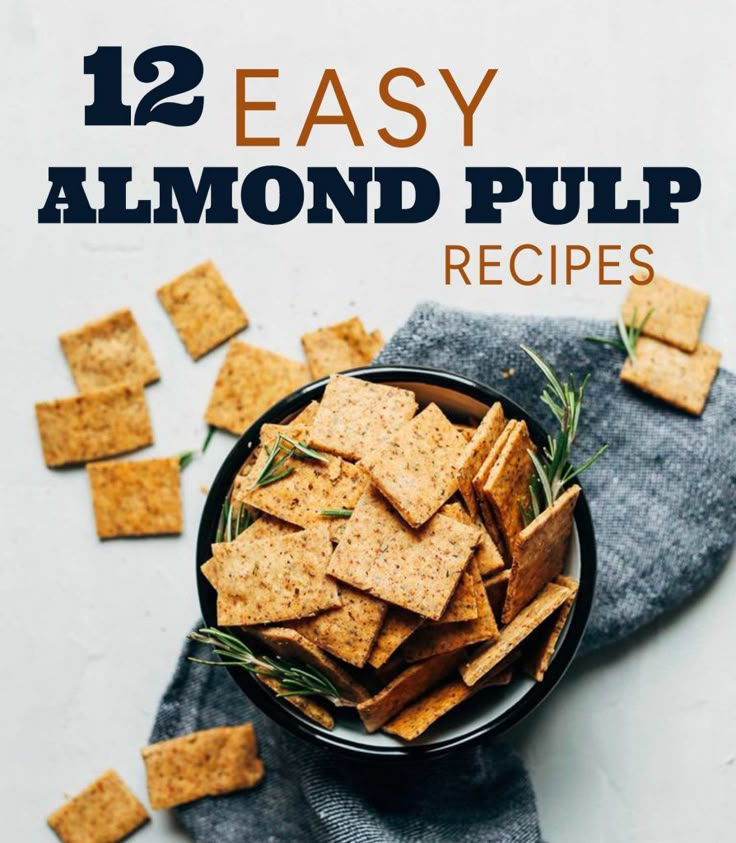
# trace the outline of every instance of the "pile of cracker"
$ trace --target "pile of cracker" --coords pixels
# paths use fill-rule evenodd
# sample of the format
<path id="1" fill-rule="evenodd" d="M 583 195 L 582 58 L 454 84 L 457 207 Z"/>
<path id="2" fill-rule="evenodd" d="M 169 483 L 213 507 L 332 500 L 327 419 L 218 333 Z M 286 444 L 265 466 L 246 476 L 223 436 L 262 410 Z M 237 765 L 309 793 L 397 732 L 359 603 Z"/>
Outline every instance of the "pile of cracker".
<path id="1" fill-rule="evenodd" d="M 108 460 L 153 445 L 153 429 L 144 387 L 159 381 L 160 373 L 149 344 L 130 310 L 125 308 L 60 335 L 59 340 L 79 392 L 74 396 L 38 403 L 35 408 L 44 459 L 48 467 L 86 465 L 91 489 L 97 534 L 101 538 L 178 534 L 182 532 L 181 456 L 138 460 Z M 235 339 L 230 344 L 205 414 L 208 424 L 240 435 L 274 403 L 311 380 L 336 372 L 369 364 L 384 344 L 381 332 L 368 333 L 357 316 L 342 322 L 306 334 L 302 337 L 307 363 L 296 361 Z M 249 319 L 214 264 L 208 260 L 158 289 L 157 294 L 193 361 L 199 359 L 247 327 Z"/>
<path id="2" fill-rule="evenodd" d="M 721 359 L 721 352 L 698 339 L 709 301 L 709 295 L 672 281 L 657 273 L 648 284 L 644 284 L 645 274 L 638 275 L 640 286 L 632 286 L 623 306 L 623 320 L 629 326 L 650 314 L 637 343 L 635 360 L 627 359 L 621 371 L 621 380 L 638 388 L 693 415 L 702 414 Z"/>
<path id="3" fill-rule="evenodd" d="M 535 470 L 529 453 L 535 449 L 525 422 L 506 418 L 500 402 L 470 424 L 450 420 L 435 403 L 419 409 L 414 392 L 337 374 L 330 379 L 322 397 L 285 424 L 262 426 L 259 443 L 234 481 L 228 506 L 246 508 L 256 520 L 233 540 L 215 543 L 201 571 L 217 592 L 217 625 L 234 628 L 287 660 L 312 665 L 332 681 L 344 703 L 355 707 L 369 733 L 381 729 L 408 742 L 419 737 L 441 716 L 485 687 L 508 684 L 517 668 L 541 682 L 575 600 L 577 582 L 562 575 L 580 487 L 572 486 L 548 509 L 526 526 L 522 516 Z M 261 482 L 279 441 L 298 442 L 314 450 L 311 458 L 290 457 L 288 473 L 272 482 Z M 312 698 L 284 698 L 326 729 L 334 726 L 334 712 Z"/>

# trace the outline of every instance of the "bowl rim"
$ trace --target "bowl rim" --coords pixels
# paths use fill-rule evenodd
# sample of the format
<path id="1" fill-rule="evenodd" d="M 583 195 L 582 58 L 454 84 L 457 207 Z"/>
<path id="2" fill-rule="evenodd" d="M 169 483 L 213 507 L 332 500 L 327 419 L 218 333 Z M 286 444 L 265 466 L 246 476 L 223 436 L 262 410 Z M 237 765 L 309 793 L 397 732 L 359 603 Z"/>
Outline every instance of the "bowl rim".
<path id="1" fill-rule="evenodd" d="M 522 697 L 493 719 L 455 737 L 417 745 L 371 746 L 321 730 L 317 725 L 289 711 L 248 672 L 227 665 L 228 672 L 247 697 L 270 718 L 293 734 L 312 743 L 361 760 L 386 761 L 408 760 L 440 755 L 486 738 L 496 738 L 508 731 L 535 710 L 557 685 L 575 656 L 588 622 L 595 590 L 597 562 L 593 524 L 583 486 L 574 513 L 580 549 L 580 585 L 564 638 L 559 644 L 542 682 L 535 683 Z M 210 557 L 223 502 L 241 466 L 258 441 L 261 425 L 280 422 L 302 409 L 311 401 L 320 398 L 330 378 L 326 377 L 305 385 L 284 398 L 270 408 L 238 438 L 219 469 L 211 486 L 202 512 L 196 546 L 196 573 L 199 602 L 205 625 L 216 626 L 216 592 L 199 569 Z M 356 368 L 343 373 L 377 383 L 400 382 L 453 389 L 487 405 L 500 400 L 507 416 L 526 420 L 533 441 L 545 442 L 546 434 L 541 424 L 522 407 L 502 392 L 463 375 L 435 368 L 412 366 L 383 365 Z"/>

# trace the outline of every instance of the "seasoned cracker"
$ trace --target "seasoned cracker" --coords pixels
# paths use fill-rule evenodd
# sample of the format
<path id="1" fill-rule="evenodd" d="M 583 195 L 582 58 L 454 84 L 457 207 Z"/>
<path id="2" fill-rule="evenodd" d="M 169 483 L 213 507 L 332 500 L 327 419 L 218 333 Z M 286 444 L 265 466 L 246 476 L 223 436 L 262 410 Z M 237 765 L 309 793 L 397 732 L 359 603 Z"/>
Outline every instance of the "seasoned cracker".
<path id="1" fill-rule="evenodd" d="M 511 623 L 501 629 L 499 637 L 481 648 L 459 669 L 464 682 L 469 686 L 473 686 L 511 654 L 545 620 L 570 597 L 570 589 L 550 582 L 534 600 L 518 613 Z"/>
<path id="2" fill-rule="evenodd" d="M 276 654 L 289 661 L 308 664 L 320 671 L 331 680 L 337 689 L 346 699 L 357 703 L 369 698 L 370 695 L 363 685 L 355 679 L 342 667 L 317 646 L 293 629 L 277 627 L 269 627 L 257 631 L 256 636 L 271 648 Z"/>
<path id="3" fill-rule="evenodd" d="M 178 534 L 182 532 L 182 511 L 179 457 L 173 457 L 134 461 L 101 462 L 89 464 L 87 470 L 91 488 L 97 535 L 102 539 L 115 537 Z"/>
<path id="4" fill-rule="evenodd" d="M 310 443 L 313 447 L 335 454 L 350 460 L 359 460 L 374 452 L 386 440 L 397 433 L 400 428 L 415 415 L 417 404 L 414 394 L 410 391 L 336 374 L 330 379 L 311 428 Z"/>
<path id="5" fill-rule="evenodd" d="M 535 472 L 529 452 L 536 450 L 530 438 L 526 422 L 522 421 L 517 423 L 509 436 L 488 476 L 483 488 L 483 495 L 491 505 L 495 521 L 501 531 L 506 549 L 510 552 L 512 543 L 523 527 L 522 508 L 529 505 L 529 487 Z"/>
<path id="6" fill-rule="evenodd" d="M 357 706 L 357 711 L 361 718 L 366 729 L 370 733 L 375 732 L 407 706 L 455 670 L 463 657 L 462 651 L 438 656 L 408 667 L 397 676 L 384 688 L 375 695 Z"/>
<path id="7" fill-rule="evenodd" d="M 198 359 L 249 325 L 248 318 L 213 263 L 208 261 L 193 268 L 157 291 L 158 298 L 170 317 L 182 341 L 193 359 Z"/>
<path id="8" fill-rule="evenodd" d="M 333 716 L 326 708 L 318 703 L 311 697 L 304 697 L 292 694 L 286 689 L 274 678 L 270 676 L 256 674 L 257 679 L 277 694 L 283 694 L 282 699 L 299 710 L 309 719 L 328 730 L 333 730 L 335 725 Z"/>
<path id="9" fill-rule="evenodd" d="M 480 540 L 475 552 L 474 559 L 482 576 L 486 577 L 502 571 L 505 563 L 502 554 L 486 529 L 483 523 L 472 518 L 459 503 L 451 503 L 445 505 L 440 509 L 440 513 L 463 523 L 476 526 L 480 532 Z"/>
<path id="10" fill-rule="evenodd" d="M 238 541 L 213 545 L 212 550 L 217 564 L 216 571 L 218 586 L 217 615 L 219 625 L 230 626 L 270 623 L 307 617 L 317 612 L 340 605 L 340 599 L 335 581 L 326 576 L 326 569 L 333 549 L 326 526 L 317 526 L 296 533 L 266 537 L 252 542 Z"/>
<path id="11" fill-rule="evenodd" d="M 368 349 L 370 356 L 369 362 L 372 362 L 378 355 L 384 347 L 386 343 L 386 341 L 382 331 L 377 329 L 373 331 L 369 334 L 369 342 Z"/>
<path id="12" fill-rule="evenodd" d="M 267 410 L 278 401 L 308 382 L 308 373 L 305 365 L 269 351 L 259 348 L 238 340 L 231 340 L 225 359 L 219 372 L 205 414 L 207 423 L 240 435 Z"/>
<path id="13" fill-rule="evenodd" d="M 511 572 L 509 568 L 484 579 L 483 583 L 495 618 L 500 622 L 503 607 L 506 597 L 507 590 Z"/>
<path id="14" fill-rule="evenodd" d="M 560 576 L 555 579 L 555 583 L 566 587 L 571 591 L 570 595 L 560 607 L 541 626 L 534 634 L 523 656 L 522 666 L 526 673 L 538 682 L 542 681 L 552 659 L 558 642 L 573 606 L 579 585 L 577 581 L 569 577 Z"/>
<path id="15" fill-rule="evenodd" d="M 155 810 L 162 810 L 191 802 L 206 796 L 214 796 L 254 787 L 262 780 L 264 773 L 263 762 L 258 758 L 256 736 L 252 724 L 248 723 L 238 726 L 212 728 L 149 745 L 141 750 L 146 770 L 150 805 Z"/>
<path id="16" fill-rule="evenodd" d="M 655 273 L 653 278 L 647 285 L 632 285 L 622 309 L 623 318 L 627 325 L 631 325 L 634 320 L 634 313 L 638 324 L 651 311 L 642 332 L 646 336 L 654 338 L 686 351 L 694 351 L 698 343 L 701 328 L 709 301 L 709 296 L 702 292 L 674 282 L 661 275 Z"/>
<path id="17" fill-rule="evenodd" d="M 46 466 L 53 467 L 81 463 L 137 450 L 153 443 L 153 433 L 142 385 L 119 384 L 72 397 L 39 403 L 35 407 L 38 426 Z"/>
<path id="18" fill-rule="evenodd" d="M 63 843 L 117 843 L 131 834 L 150 819 L 146 809 L 114 771 L 110 769 L 83 791 L 49 816 L 47 821 L 49 825 Z"/>
<path id="19" fill-rule="evenodd" d="M 160 374 L 148 344 L 131 311 L 124 309 L 84 325 L 79 328 L 61 334 L 59 340 L 78 389 L 83 392 L 123 383 L 134 385 L 153 383 L 159 379 Z"/>
<path id="20" fill-rule="evenodd" d="M 439 719 L 473 694 L 473 690 L 458 679 L 454 679 L 427 694 L 418 701 L 404 709 L 399 715 L 384 725 L 383 730 L 406 741 L 414 740 L 420 736 Z"/>
<path id="21" fill-rule="evenodd" d="M 370 363 L 380 349 L 382 335 L 368 335 L 360 319 L 356 316 L 342 322 L 303 335 L 301 339 L 312 379 L 317 379 Z"/>
<path id="22" fill-rule="evenodd" d="M 371 651 L 377 635 L 383 624 L 387 606 L 385 602 L 342 583 L 339 588 L 339 595 L 342 606 L 322 612 L 314 617 L 292 622 L 287 625 L 323 649 L 346 662 L 360 668 L 364 666 Z"/>
<path id="23" fill-rule="evenodd" d="M 372 651 L 368 660 L 368 664 L 377 669 L 386 667 L 389 660 L 397 650 L 424 621 L 420 615 L 395 606 L 390 606 L 383 625 L 377 637 Z"/>
<path id="24" fill-rule="evenodd" d="M 475 619 L 441 626 L 426 624 L 418 629 L 404 645 L 401 652 L 409 662 L 415 662 L 439 654 L 451 652 L 472 644 L 494 640 L 498 637 L 499 631 L 480 576 L 476 567 L 473 568 L 473 578 L 478 615 Z"/>
<path id="25" fill-rule="evenodd" d="M 435 404 L 430 404 L 418 415 L 404 426 L 382 446 L 375 456 L 369 458 L 366 468 L 377 487 L 412 527 L 419 527 L 426 523 L 458 489 L 456 468 L 465 444 L 463 438 Z"/>
<path id="26" fill-rule="evenodd" d="M 496 521 L 491 504 L 483 492 L 483 488 L 488 478 L 511 434 L 516 428 L 519 422 L 513 419 L 508 421 L 503 430 L 493 445 L 481 466 L 472 481 L 473 489 L 483 522 L 495 545 L 505 559 L 508 555 L 500 529 Z"/>
<path id="27" fill-rule="evenodd" d="M 703 411 L 713 382 L 717 374 L 722 352 L 704 343 L 698 343 L 694 351 L 688 353 L 650 338 L 641 337 L 637 343 L 635 364 L 628 357 L 621 371 L 621 380 L 632 385 L 693 415 L 700 415 Z"/>
<path id="28" fill-rule="evenodd" d="M 561 573 L 573 526 L 573 512 L 581 491 L 579 486 L 573 485 L 561 495 L 555 503 L 544 511 L 521 531 L 513 546 L 513 562 L 502 614 L 502 623 L 508 624 L 524 606 L 528 604 L 545 585 Z"/>
<path id="29" fill-rule="evenodd" d="M 470 620 L 478 617 L 478 607 L 476 597 L 473 574 L 466 570 L 461 575 L 455 590 L 444 612 L 438 620 L 428 621 L 428 625 L 439 625 Z M 474 560 L 470 561 L 468 568 L 475 568 Z"/>
<path id="30" fill-rule="evenodd" d="M 458 487 L 470 514 L 474 519 L 478 514 L 478 506 L 473 487 L 473 479 L 480 469 L 494 444 L 503 431 L 506 425 L 506 420 L 502 406 L 499 402 L 495 402 L 481 421 L 479 426 L 473 432 L 462 453 L 458 467 Z"/>

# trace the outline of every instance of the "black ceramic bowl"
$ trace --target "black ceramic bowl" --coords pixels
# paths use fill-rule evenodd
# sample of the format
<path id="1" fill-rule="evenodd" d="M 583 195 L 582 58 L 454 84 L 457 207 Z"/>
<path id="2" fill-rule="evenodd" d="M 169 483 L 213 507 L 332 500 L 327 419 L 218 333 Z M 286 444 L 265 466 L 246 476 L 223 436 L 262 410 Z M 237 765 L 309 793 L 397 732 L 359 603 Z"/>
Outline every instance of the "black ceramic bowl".
<path id="1" fill-rule="evenodd" d="M 367 735 L 354 712 L 339 713 L 334 731 L 329 731 L 307 719 L 294 707 L 277 698 L 243 669 L 228 667 L 233 679 L 250 699 L 272 719 L 293 733 L 315 744 L 366 760 L 414 759 L 443 753 L 486 737 L 497 737 L 518 723 L 548 696 L 568 667 L 582 638 L 591 608 L 596 578 L 596 553 L 593 527 L 584 492 L 578 500 L 575 512 L 575 525 L 564 572 L 580 580 L 578 596 L 543 681 L 538 683 L 524 676 L 516 676 L 508 686 L 489 689 L 466 701 L 435 724 L 418 741 L 407 744 L 383 732 Z M 352 370 L 351 374 L 369 381 L 394 385 L 414 390 L 421 407 L 433 400 L 452 420 L 463 421 L 470 417 L 480 418 L 494 401 L 501 401 L 507 417 L 526 420 L 533 439 L 539 444 L 546 440 L 544 430 L 526 411 L 504 396 L 477 382 L 449 372 L 415 367 L 383 366 Z M 266 423 L 280 423 L 290 419 L 311 401 L 321 397 L 327 381 L 323 379 L 301 388 L 271 408 L 237 441 L 214 480 L 203 511 L 197 545 L 197 584 L 202 614 L 206 625 L 216 626 L 216 593 L 198 569 L 210 558 L 224 500 L 238 471 L 258 441 L 261 426 Z"/>

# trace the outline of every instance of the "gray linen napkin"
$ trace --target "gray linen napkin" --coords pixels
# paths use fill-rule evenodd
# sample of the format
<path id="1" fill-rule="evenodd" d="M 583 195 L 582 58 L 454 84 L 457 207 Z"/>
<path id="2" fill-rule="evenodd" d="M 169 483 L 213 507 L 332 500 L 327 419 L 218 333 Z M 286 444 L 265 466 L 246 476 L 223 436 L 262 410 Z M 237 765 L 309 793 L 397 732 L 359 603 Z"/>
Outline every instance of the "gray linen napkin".
<path id="1" fill-rule="evenodd" d="M 540 373 L 518 347 L 523 342 L 535 348 L 563 374 L 592 372 L 576 449 L 579 462 L 606 441 L 609 451 L 582 478 L 594 520 L 599 558 L 599 582 L 583 652 L 620 640 L 701 590 L 715 576 L 727 558 L 736 533 L 736 378 L 728 371 L 719 372 L 703 417 L 693 418 L 624 386 L 618 378 L 622 354 L 581 340 L 587 334 L 614 336 L 609 324 L 573 319 L 476 315 L 427 304 L 420 305 L 383 351 L 378 362 L 429 366 L 454 371 L 481 381 L 507 394 L 553 430 L 553 423 L 538 399 L 543 384 Z M 472 843 L 531 843 L 540 839 L 534 796 L 521 760 L 503 746 L 486 743 L 408 771 L 357 765 L 304 744 L 271 723 L 246 700 L 225 671 L 192 664 L 186 657 L 202 651 L 188 642 L 161 703 L 151 739 L 157 741 L 202 728 L 254 720 L 268 774 L 256 790 L 194 803 L 176 810 L 181 823 L 197 843 L 252 843 L 320 840 L 332 843 Z"/>

